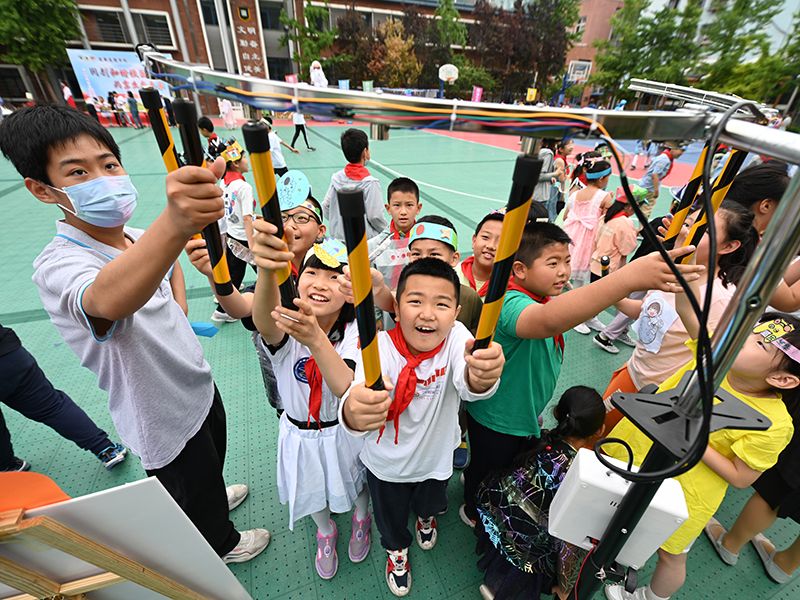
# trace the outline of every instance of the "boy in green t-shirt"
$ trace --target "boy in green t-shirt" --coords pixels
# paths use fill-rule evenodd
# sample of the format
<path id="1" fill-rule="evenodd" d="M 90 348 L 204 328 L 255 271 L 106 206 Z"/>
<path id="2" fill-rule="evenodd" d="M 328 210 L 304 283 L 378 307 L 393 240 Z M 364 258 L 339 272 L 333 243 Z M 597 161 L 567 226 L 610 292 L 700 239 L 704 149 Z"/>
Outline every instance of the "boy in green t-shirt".
<path id="1" fill-rule="evenodd" d="M 533 222 L 526 225 L 512 268 L 512 274 L 493 339 L 502 346 L 506 360 L 498 391 L 492 398 L 468 404 L 467 409 L 471 461 L 465 472 L 465 504 L 458 510 L 462 520 L 473 527 L 476 519 L 475 496 L 478 485 L 488 474 L 508 467 L 519 453 L 531 448 L 540 434 L 538 418 L 550 400 L 560 372 L 564 346 L 563 332 L 624 298 L 633 291 L 656 289 L 676 292 L 675 277 L 657 253 L 648 255 L 591 284 L 561 295 L 571 273 L 569 245 L 571 240 L 560 227 L 548 222 Z M 696 279 L 702 270 L 679 264 L 679 269 L 687 280 Z M 669 251 L 673 259 L 691 252 L 690 247 Z"/>

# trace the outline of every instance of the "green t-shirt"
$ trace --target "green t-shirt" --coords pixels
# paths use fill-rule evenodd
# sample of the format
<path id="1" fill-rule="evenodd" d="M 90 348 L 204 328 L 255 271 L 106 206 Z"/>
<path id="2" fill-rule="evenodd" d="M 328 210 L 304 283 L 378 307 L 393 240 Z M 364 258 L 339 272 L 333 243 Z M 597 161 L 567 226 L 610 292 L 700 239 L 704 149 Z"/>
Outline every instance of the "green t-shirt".
<path id="1" fill-rule="evenodd" d="M 517 320 L 524 309 L 535 301 L 519 291 L 509 291 L 506 295 L 493 340 L 502 346 L 506 361 L 498 390 L 492 397 L 484 400 L 466 403 L 466 409 L 472 418 L 484 426 L 500 433 L 518 436 L 540 436 L 538 418 L 552 397 L 560 372 L 563 356 L 560 348 L 553 337 L 545 339 L 522 339 L 516 336 Z"/>

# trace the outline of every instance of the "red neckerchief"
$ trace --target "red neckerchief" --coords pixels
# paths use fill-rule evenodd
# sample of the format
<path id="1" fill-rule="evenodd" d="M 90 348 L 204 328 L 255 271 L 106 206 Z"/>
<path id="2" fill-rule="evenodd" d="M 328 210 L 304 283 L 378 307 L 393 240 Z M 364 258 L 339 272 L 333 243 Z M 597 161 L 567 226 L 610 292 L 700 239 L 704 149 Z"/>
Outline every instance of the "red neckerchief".
<path id="1" fill-rule="evenodd" d="M 471 256 L 463 261 L 461 267 L 462 272 L 469 282 L 471 287 L 476 290 L 481 298 L 485 297 L 488 290 L 489 280 L 485 281 L 480 290 L 476 289 L 476 282 L 473 273 L 474 256 Z"/>
<path id="2" fill-rule="evenodd" d="M 245 180 L 245 179 L 242 173 L 234 171 L 226 171 L 223 177 L 223 181 L 226 186 L 237 180 Z"/>
<path id="3" fill-rule="evenodd" d="M 609 221 L 613 221 L 615 219 L 626 216 L 624 211 L 620 211 L 620 212 L 614 215 Z"/>
<path id="4" fill-rule="evenodd" d="M 515 282 L 513 278 L 510 279 L 507 287 L 507 291 L 517 291 L 522 293 L 540 304 L 547 304 L 552 298 L 548 296 L 540 296 L 525 289 Z M 560 349 L 563 357 L 565 345 L 563 334 L 558 334 L 553 338 Z"/>
<path id="5" fill-rule="evenodd" d="M 662 153 L 666 155 L 670 161 L 670 165 L 668 170 L 664 177 L 667 177 L 670 173 L 673 167 L 674 163 L 674 159 L 671 150 L 667 147 Z"/>
<path id="6" fill-rule="evenodd" d="M 364 165 L 355 163 L 349 163 L 344 167 L 344 172 L 347 177 L 352 180 L 359 181 L 364 179 L 370 175 L 369 171 Z"/>
<path id="7" fill-rule="evenodd" d="M 307 425 L 310 425 L 312 417 L 321 429 L 320 414 L 322 399 L 322 391 L 323 379 L 319 368 L 315 360 L 312 355 L 304 365 L 304 369 L 308 384 L 310 388 L 308 418 Z"/>
<path id="8" fill-rule="evenodd" d="M 392 220 L 389 227 L 391 235 L 391 239 L 396 240 L 409 237 L 411 229 L 410 228 L 408 232 L 404 233 L 398 230 L 393 220 Z M 412 223 L 412 227 L 416 223 Z"/>
<path id="9" fill-rule="evenodd" d="M 299 271 L 297 267 L 295 266 L 293 262 L 289 262 L 291 273 L 295 280 L 295 283 L 299 278 Z"/>
<path id="10" fill-rule="evenodd" d="M 415 369 L 424 361 L 435 356 L 443 348 L 444 340 L 433 350 L 415 355 L 409 350 L 399 325 L 387 332 L 396 349 L 407 362 L 401 371 L 395 384 L 394 395 L 387 417 L 387 421 L 393 421 L 395 429 L 395 438 L 394 443 L 398 444 L 399 428 L 399 420 L 400 416 L 410 404 L 415 394 L 418 381 Z M 386 425 L 381 427 L 377 442 L 379 443 Z"/>
<path id="11" fill-rule="evenodd" d="M 211 133 L 211 134 L 208 139 L 209 141 L 209 143 L 218 139 L 218 135 L 215 133 Z"/>

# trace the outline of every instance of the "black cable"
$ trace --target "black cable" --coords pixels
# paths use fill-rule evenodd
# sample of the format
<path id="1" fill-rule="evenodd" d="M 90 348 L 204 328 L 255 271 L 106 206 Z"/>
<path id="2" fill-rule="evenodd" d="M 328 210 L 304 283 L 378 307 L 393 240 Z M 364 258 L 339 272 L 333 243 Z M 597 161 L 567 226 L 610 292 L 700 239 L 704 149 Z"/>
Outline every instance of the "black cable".
<path id="1" fill-rule="evenodd" d="M 628 456 L 628 462 L 626 468 L 626 472 L 631 472 L 634 460 L 634 454 L 632 449 L 628 442 L 620 438 L 607 437 L 602 439 L 595 443 L 594 448 L 595 453 L 599 455 L 599 448 L 603 445 L 615 443 L 621 445 L 626 449 Z"/>
<path id="2" fill-rule="evenodd" d="M 613 141 L 605 136 L 601 136 L 607 143 L 617 165 L 623 190 L 636 215 L 643 227 L 642 232 L 644 237 L 655 246 L 658 252 L 667 263 L 687 297 L 699 323 L 696 369 L 703 411 L 700 431 L 693 444 L 681 459 L 672 467 L 647 473 L 634 473 L 611 464 L 600 451 L 603 445 L 613 442 L 614 438 L 601 439 L 595 445 L 595 454 L 603 465 L 627 480 L 634 482 L 653 483 L 687 472 L 700 461 L 707 446 L 713 407 L 714 392 L 712 350 L 707 328 L 711 304 L 711 297 L 716 268 L 716 248 L 717 244 L 713 210 L 711 199 L 712 193 L 710 175 L 713 162 L 713 153 L 726 124 L 740 108 L 754 104 L 744 100 L 732 106 L 722 115 L 710 137 L 709 149 L 703 167 L 703 185 L 702 196 L 703 208 L 707 215 L 709 239 L 709 265 L 706 291 L 702 309 L 690 290 L 686 281 L 668 255 L 663 245 L 652 230 L 647 219 L 633 197 L 622 162 Z"/>

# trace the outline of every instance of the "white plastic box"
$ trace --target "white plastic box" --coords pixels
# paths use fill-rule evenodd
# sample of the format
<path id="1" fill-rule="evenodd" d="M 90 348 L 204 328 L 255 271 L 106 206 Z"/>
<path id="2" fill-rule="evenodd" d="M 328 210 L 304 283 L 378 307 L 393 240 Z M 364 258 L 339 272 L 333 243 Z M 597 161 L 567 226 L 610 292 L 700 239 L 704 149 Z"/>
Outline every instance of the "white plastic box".
<path id="1" fill-rule="evenodd" d="M 552 502 L 549 514 L 549 533 L 553 536 L 588 550 L 593 546 L 591 539 L 599 540 L 603 534 L 622 497 L 632 484 L 602 465 L 591 449 L 580 449 Z M 639 569 L 680 526 L 689 517 L 682 488 L 676 479 L 667 479 L 663 483 L 616 559 L 619 564 Z M 624 469 L 627 464 L 607 457 L 610 462 Z"/>

